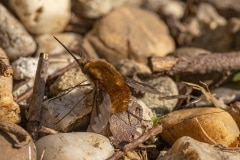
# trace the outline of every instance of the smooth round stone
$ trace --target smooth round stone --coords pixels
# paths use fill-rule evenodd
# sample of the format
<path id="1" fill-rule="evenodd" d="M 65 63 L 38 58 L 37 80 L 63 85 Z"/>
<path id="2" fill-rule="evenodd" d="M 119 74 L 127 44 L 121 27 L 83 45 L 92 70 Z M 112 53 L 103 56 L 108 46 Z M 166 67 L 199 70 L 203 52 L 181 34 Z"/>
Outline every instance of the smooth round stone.
<path id="1" fill-rule="evenodd" d="M 9 59 L 13 60 L 17 59 L 22 56 L 29 56 L 33 54 L 36 48 L 36 44 L 31 36 L 29 35 L 24 27 L 4 6 L 0 4 L 0 41 L 0 45 L 6 53 Z"/>
<path id="2" fill-rule="evenodd" d="M 69 0 L 60 0 L 56 1 L 46 0 L 10 0 L 10 3 L 12 8 L 16 13 L 19 18 L 27 29 L 28 31 L 34 34 L 55 33 L 63 31 L 70 19 L 71 11 L 70 13 L 71 1 Z"/>
<path id="3" fill-rule="evenodd" d="M 109 140 L 105 137 L 101 135 L 93 133 L 85 132 L 75 132 L 71 133 L 63 133 L 52 135 L 46 136 L 40 139 L 36 142 L 36 145 L 38 157 L 38 160 L 43 153 L 43 158 L 45 160 L 87 160 L 104 160 L 108 158 L 114 153 L 114 149 Z"/>

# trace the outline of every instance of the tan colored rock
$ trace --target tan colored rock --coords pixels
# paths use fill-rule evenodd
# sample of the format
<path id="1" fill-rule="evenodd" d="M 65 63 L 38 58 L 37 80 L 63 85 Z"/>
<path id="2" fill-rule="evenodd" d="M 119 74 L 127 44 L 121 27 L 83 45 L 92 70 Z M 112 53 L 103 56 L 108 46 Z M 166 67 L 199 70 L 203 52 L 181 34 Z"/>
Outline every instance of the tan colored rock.
<path id="1" fill-rule="evenodd" d="M 171 149 L 163 156 L 159 156 L 157 160 L 170 160 L 168 159 L 175 160 L 224 160 L 228 159 L 235 160 L 239 160 L 240 154 L 240 150 L 236 148 L 229 148 L 219 145 L 210 145 L 206 143 L 203 143 L 193 139 L 190 137 L 185 136 L 180 138 L 173 144 L 173 145 Z"/>
<path id="2" fill-rule="evenodd" d="M 13 75 L 12 71 L 10 74 L 6 75 L 1 75 L 0 73 L 0 84 L 6 88 L 7 90 L 12 91 L 13 85 L 13 80 L 12 73 Z M 9 64 L 9 60 L 5 52 L 1 47 L 0 50 L 0 58 L 1 56 L 0 62 L 1 60 L 4 64 L 8 66 Z M 3 66 L 4 68 L 4 66 L 1 65 L 0 68 L 2 70 L 4 70 Z M 13 71 L 10 66 L 9 65 L 9 69 L 11 69 Z"/>
<path id="3" fill-rule="evenodd" d="M 121 7 L 111 12 L 96 23 L 94 27 L 85 38 L 85 40 L 88 40 L 91 44 L 100 57 L 104 58 L 111 62 L 112 64 L 116 64 L 120 59 L 130 58 L 139 62 L 146 62 L 146 58 L 153 55 L 158 56 L 164 56 L 171 52 L 175 49 L 175 45 L 173 40 L 169 34 L 168 28 L 164 22 L 155 14 L 149 11 L 138 8 L 130 7 Z"/>
<path id="4" fill-rule="evenodd" d="M 140 5 L 142 1 L 143 0 L 130 0 L 132 1 L 124 0 L 86 0 L 73 0 L 73 11 L 77 13 L 77 14 L 87 18 L 98 18 L 108 13 L 113 9 L 124 5 Z"/>
<path id="5" fill-rule="evenodd" d="M 0 74 L 0 120 L 11 121 L 9 122 L 18 123 L 20 122 L 20 109 L 17 103 L 14 101 L 12 93 L 13 83 L 12 85 L 13 80 L 12 75 L 13 71 L 11 67 L 9 66 L 9 62 L 8 58 L 3 50 L 0 47 L 0 57 L 4 59 L 1 59 L 0 62 L 1 60 L 0 70 L 4 72 Z M 4 70 L 7 69 L 8 67 L 8 70 Z"/>
<path id="6" fill-rule="evenodd" d="M 9 122 L 15 123 L 19 123 L 21 119 L 20 116 L 20 109 L 19 105 L 15 102 L 14 102 L 12 93 L 3 86 L 0 85 L 0 120 L 11 121 Z"/>
<path id="7" fill-rule="evenodd" d="M 66 72 L 62 75 L 51 85 L 50 90 L 51 95 L 56 95 L 62 91 L 69 89 L 78 85 L 87 80 L 86 76 L 83 74 L 80 68 L 80 67 L 76 68 L 73 68 Z"/>
<path id="8" fill-rule="evenodd" d="M 185 109 L 172 112 L 167 115 L 161 122 L 164 129 L 161 135 L 163 138 L 165 140 L 171 145 L 179 138 L 183 136 L 189 136 L 199 141 L 211 144 L 221 144 L 232 147 L 236 146 L 238 142 L 239 130 L 238 126 L 229 113 L 221 109 L 217 108 L 196 108 L 192 109 Z"/>
<path id="9" fill-rule="evenodd" d="M 7 55 L 10 60 L 14 60 L 22 56 L 28 56 L 34 53 L 34 52 L 36 48 L 36 44 L 32 38 L 27 32 L 26 30 L 18 20 L 9 13 L 5 7 L 1 4 L 0 5 L 0 43 L 0 47 L 2 47 L 5 51 Z"/>
<path id="10" fill-rule="evenodd" d="M 71 1 L 69 0 L 60 0 L 56 1 L 46 0 L 10 0 L 10 4 L 12 8 L 16 13 L 28 31 L 34 34 L 56 33 L 63 31 L 70 19 L 70 14 Z"/>

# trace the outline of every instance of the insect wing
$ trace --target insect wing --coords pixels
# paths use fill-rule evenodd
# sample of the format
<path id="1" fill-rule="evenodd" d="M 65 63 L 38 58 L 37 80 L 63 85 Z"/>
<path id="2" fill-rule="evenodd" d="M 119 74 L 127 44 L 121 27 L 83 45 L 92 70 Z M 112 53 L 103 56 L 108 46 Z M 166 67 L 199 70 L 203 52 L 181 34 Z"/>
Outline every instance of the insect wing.
<path id="1" fill-rule="evenodd" d="M 160 92 L 158 90 L 151 86 L 145 83 L 140 82 L 130 78 L 125 77 L 125 80 L 126 82 L 130 87 L 141 91 L 150 93 L 155 94 L 160 94 Z"/>
<path id="2" fill-rule="evenodd" d="M 91 130 L 96 133 L 102 133 L 106 128 L 108 124 L 111 113 L 110 109 L 111 107 L 111 99 L 108 93 L 102 92 L 101 95 L 101 102 L 98 101 L 100 97 L 99 98 L 100 94 L 95 94 L 94 100 L 94 104 L 93 109 L 91 116 L 89 128 L 88 130 Z M 96 92 L 98 92 L 97 90 Z"/>

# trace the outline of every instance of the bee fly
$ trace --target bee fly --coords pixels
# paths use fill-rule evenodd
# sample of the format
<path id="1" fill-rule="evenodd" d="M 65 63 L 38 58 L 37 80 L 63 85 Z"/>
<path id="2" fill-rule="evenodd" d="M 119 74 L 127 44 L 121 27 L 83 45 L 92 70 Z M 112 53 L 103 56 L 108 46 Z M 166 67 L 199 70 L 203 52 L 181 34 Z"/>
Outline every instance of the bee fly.
<path id="1" fill-rule="evenodd" d="M 87 59 L 80 57 L 78 60 L 69 49 L 61 42 L 55 37 L 54 37 L 69 53 L 80 66 L 83 73 L 87 76 L 90 83 L 94 85 L 95 90 L 94 99 L 94 104 L 89 127 L 96 133 L 100 133 L 105 130 L 106 127 L 110 118 L 111 114 L 116 113 L 121 113 L 127 110 L 129 105 L 131 94 L 129 86 L 125 80 L 117 70 L 112 65 L 105 61 L 101 60 L 91 61 Z M 145 90 L 152 93 L 156 94 L 160 93 L 157 90 L 145 84 L 138 82 L 134 84 L 133 80 L 128 79 L 128 82 L 130 82 L 130 86 L 141 90 Z"/>

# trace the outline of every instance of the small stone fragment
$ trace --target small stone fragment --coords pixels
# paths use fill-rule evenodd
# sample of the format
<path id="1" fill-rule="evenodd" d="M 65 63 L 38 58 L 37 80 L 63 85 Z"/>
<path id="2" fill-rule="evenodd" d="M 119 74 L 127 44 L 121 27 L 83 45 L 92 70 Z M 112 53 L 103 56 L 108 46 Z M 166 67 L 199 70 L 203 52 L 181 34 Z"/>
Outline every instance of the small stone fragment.
<path id="1" fill-rule="evenodd" d="M 46 136 L 40 139 L 36 142 L 37 154 L 38 154 L 38 158 L 39 160 L 42 153 L 43 155 L 43 159 L 46 160 L 65 160 L 69 159 L 74 160 L 84 159 L 89 160 L 105 160 L 111 156 L 114 152 L 114 149 L 107 138 L 101 135 L 93 133 L 85 132 L 74 132 L 72 133 L 63 133 L 52 135 Z"/>
<path id="2" fill-rule="evenodd" d="M 10 4 L 12 8 L 20 19 L 29 32 L 36 34 L 57 33 L 63 31 L 65 27 L 69 21 L 71 12 L 70 13 L 71 1 L 69 0 L 60 0 L 56 1 L 42 0 L 41 1 L 37 0 L 10 0 Z"/>
<path id="3" fill-rule="evenodd" d="M 175 49 L 175 45 L 173 40 L 169 33 L 168 29 L 165 23 L 155 14 L 149 11 L 138 8 L 132 7 L 121 7 L 111 12 L 97 22 L 92 30 L 86 35 L 84 40 L 89 41 L 92 46 L 96 52 L 100 57 L 105 59 L 115 65 L 119 62 L 119 60 L 128 58 L 139 62 L 146 63 L 149 56 L 164 56 L 171 52 Z"/>
<path id="4" fill-rule="evenodd" d="M 188 109 L 178 110 L 170 113 L 164 117 L 161 122 L 163 126 L 164 130 L 161 134 L 162 138 L 166 141 L 171 145 L 179 138 L 183 136 L 189 136 L 199 141 L 211 144 L 220 144 L 232 147 L 236 146 L 238 142 L 239 130 L 238 126 L 229 113 L 219 108 L 195 108 L 193 109 Z"/>
<path id="5" fill-rule="evenodd" d="M 173 110 L 176 105 L 178 100 L 177 99 L 165 100 L 164 99 L 164 98 L 160 100 L 159 98 L 161 97 L 178 95 L 178 89 L 176 84 L 171 78 L 167 77 L 158 77 L 147 80 L 144 80 L 144 84 L 145 83 L 153 87 L 159 91 L 161 93 L 159 94 L 145 93 L 143 98 L 140 99 L 149 107 L 149 108 L 153 110 L 158 114 L 168 113 L 169 112 Z"/>
<path id="6" fill-rule="evenodd" d="M 34 79 L 36 72 L 38 62 L 38 58 L 28 57 L 29 58 L 21 57 L 20 58 L 13 62 L 12 65 L 14 73 L 13 76 L 15 80 Z"/>
<path id="7" fill-rule="evenodd" d="M 185 136 L 180 138 L 173 144 L 173 145 L 171 149 L 163 156 L 159 156 L 157 160 L 207 160 L 224 160 L 228 159 L 235 160 L 239 160 L 240 154 L 240 150 L 236 148 L 228 148 L 221 145 L 208 145 L 210 144 L 200 142 L 190 137 Z"/>
<path id="8" fill-rule="evenodd" d="M 2 4 L 0 4 L 0 43 L 1 41 L 0 46 L 4 49 L 7 54 L 7 55 L 10 60 L 14 60 L 22 56 L 28 56 L 33 54 L 36 48 L 36 45 L 34 41 L 31 36 L 30 36 L 22 25 L 17 19 L 10 14 Z"/>

